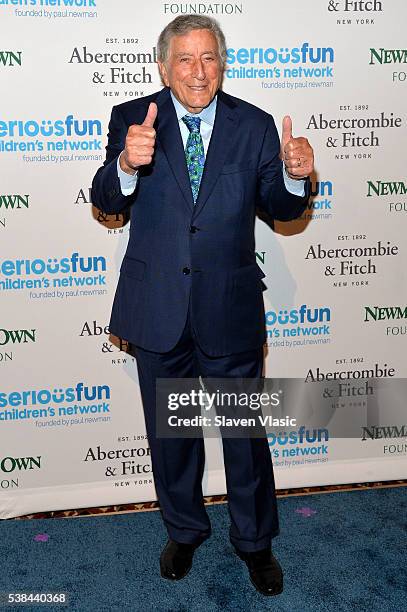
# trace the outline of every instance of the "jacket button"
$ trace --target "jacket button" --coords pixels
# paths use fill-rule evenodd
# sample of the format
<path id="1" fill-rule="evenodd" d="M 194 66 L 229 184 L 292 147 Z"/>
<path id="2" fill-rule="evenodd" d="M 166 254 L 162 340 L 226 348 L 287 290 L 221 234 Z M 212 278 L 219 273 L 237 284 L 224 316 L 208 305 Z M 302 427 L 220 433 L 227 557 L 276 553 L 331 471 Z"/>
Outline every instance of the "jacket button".
<path id="1" fill-rule="evenodd" d="M 186 275 L 190 274 L 190 268 L 186 267 L 184 267 L 182 271 L 184 275 Z"/>
<path id="2" fill-rule="evenodd" d="M 192 225 L 190 227 L 190 233 L 197 233 L 195 232 L 199 229 L 196 226 Z"/>

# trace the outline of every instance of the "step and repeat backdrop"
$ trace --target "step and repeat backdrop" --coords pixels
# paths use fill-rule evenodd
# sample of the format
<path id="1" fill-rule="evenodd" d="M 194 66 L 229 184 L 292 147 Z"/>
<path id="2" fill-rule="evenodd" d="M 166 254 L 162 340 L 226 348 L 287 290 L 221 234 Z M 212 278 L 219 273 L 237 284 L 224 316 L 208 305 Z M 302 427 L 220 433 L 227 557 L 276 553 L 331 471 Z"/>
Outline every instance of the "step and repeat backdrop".
<path id="1" fill-rule="evenodd" d="M 405 167 L 407 70 L 407 54 L 404 31 L 407 9 L 404 0 L 316 0 L 312 2 L 269 0 L 178 2 L 120 0 L 0 0 L 1 37 L 0 44 L 0 440 L 0 518 L 7 518 L 37 511 L 154 500 L 155 492 L 135 362 L 127 352 L 127 342 L 109 335 L 108 322 L 119 270 L 130 230 L 125 215 L 107 216 L 91 205 L 90 180 L 103 161 L 111 106 L 152 93 L 161 88 L 156 61 L 156 41 L 160 30 L 175 16 L 189 12 L 217 17 L 227 37 L 228 56 L 223 89 L 272 113 L 280 132 L 283 115 L 292 116 L 294 136 L 306 136 L 315 149 L 316 171 L 312 183 L 313 196 L 303 218 L 271 228 L 262 218 L 256 222 L 257 261 L 266 273 L 267 378 L 300 378 L 308 387 L 336 377 L 347 379 L 320 419 L 320 427 L 268 434 L 278 488 L 407 478 L 407 428 L 401 425 L 406 396 L 400 393 L 398 420 L 378 396 L 369 403 L 369 379 L 401 379 L 406 376 L 406 272 L 407 184 Z M 204 493 L 225 493 L 220 439 L 208 439 Z M 286 397 L 285 409 L 304 416 L 314 409 L 299 391 Z M 333 436 L 336 420 L 361 424 L 356 435 Z"/>

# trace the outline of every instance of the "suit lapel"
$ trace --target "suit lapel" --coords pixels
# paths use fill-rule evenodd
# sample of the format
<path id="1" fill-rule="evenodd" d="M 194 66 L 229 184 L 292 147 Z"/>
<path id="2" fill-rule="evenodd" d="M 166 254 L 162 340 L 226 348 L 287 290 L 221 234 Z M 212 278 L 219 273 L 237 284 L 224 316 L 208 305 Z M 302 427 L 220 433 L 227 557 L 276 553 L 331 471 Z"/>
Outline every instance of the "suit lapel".
<path id="1" fill-rule="evenodd" d="M 160 92 L 156 100 L 158 106 L 157 125 L 157 138 L 161 144 L 174 175 L 190 211 L 194 208 L 191 186 L 186 164 L 185 153 L 176 113 L 168 89 L 166 88 Z"/>
<path id="2" fill-rule="evenodd" d="M 206 157 L 204 170 L 196 204 L 194 206 L 189 176 L 186 164 L 184 148 L 175 110 L 168 88 L 164 88 L 159 94 L 156 99 L 158 107 L 157 126 L 157 138 L 160 142 L 188 207 L 195 217 L 203 208 L 215 185 L 226 159 L 231 152 L 233 143 L 237 133 L 238 121 L 235 104 L 229 96 L 221 91 L 218 92 L 216 115 L 210 142 Z"/>
<path id="3" fill-rule="evenodd" d="M 223 165 L 231 152 L 233 143 L 237 133 L 238 121 L 235 105 L 231 98 L 219 90 L 218 95 L 215 121 L 208 150 L 206 156 L 205 165 L 197 201 L 194 207 L 194 218 L 198 215 L 204 206 L 213 189 L 221 171 Z"/>

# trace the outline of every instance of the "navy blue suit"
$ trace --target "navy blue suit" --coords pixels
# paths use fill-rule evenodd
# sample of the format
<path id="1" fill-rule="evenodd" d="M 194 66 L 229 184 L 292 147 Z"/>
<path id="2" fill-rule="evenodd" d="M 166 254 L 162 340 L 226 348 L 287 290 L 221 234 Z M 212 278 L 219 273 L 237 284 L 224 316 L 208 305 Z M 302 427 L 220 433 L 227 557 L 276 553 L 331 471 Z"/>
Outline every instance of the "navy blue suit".
<path id="1" fill-rule="evenodd" d="M 262 290 L 264 274 L 255 259 L 254 221 L 257 206 L 276 220 L 291 220 L 304 212 L 309 192 L 308 180 L 304 198 L 290 194 L 284 184 L 278 134 L 272 117 L 255 106 L 219 91 L 214 125 L 197 202 L 194 206 L 179 126 L 169 90 L 165 88 L 158 93 L 114 107 L 110 120 L 106 161 L 93 178 L 92 202 L 106 213 L 116 213 L 131 204 L 131 222 L 129 243 L 122 265 L 109 328 L 112 333 L 131 342 L 136 356 L 157 492 L 166 525 L 171 537 L 177 541 L 199 543 L 209 535 L 210 529 L 202 501 L 201 483 L 204 461 L 202 440 L 157 440 L 155 436 L 155 381 L 156 377 L 227 376 L 261 377 L 263 358 L 262 347 L 266 338 Z M 231 540 L 239 549 L 249 551 L 264 548 L 278 531 L 272 465 L 266 440 L 229 440 L 223 440 L 230 512 L 232 516 Z M 128 127 L 133 123 L 142 124 L 151 101 L 158 105 L 156 146 L 152 164 L 140 168 L 136 191 L 132 196 L 122 196 L 117 173 L 117 157 L 123 149 Z"/>

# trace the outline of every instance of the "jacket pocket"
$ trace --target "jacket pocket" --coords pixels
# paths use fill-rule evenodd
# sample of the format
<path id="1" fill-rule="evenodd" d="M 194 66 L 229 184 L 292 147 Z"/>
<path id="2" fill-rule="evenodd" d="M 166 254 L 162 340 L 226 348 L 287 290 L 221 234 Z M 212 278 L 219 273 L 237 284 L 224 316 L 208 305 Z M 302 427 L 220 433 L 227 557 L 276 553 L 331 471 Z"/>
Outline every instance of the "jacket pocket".
<path id="1" fill-rule="evenodd" d="M 131 277 L 140 281 L 144 279 L 146 264 L 144 261 L 125 256 L 123 260 L 121 268 L 121 272 L 127 276 Z"/>
<path id="2" fill-rule="evenodd" d="M 242 172 L 255 169 L 255 160 L 248 160 L 242 162 L 230 164 L 224 164 L 221 171 L 221 174 L 228 174 Z"/>
<path id="3" fill-rule="evenodd" d="M 255 263 L 250 265 L 239 268 L 232 271 L 232 275 L 234 286 L 244 286 L 259 281 L 266 276 L 265 274 L 259 266 Z"/>

